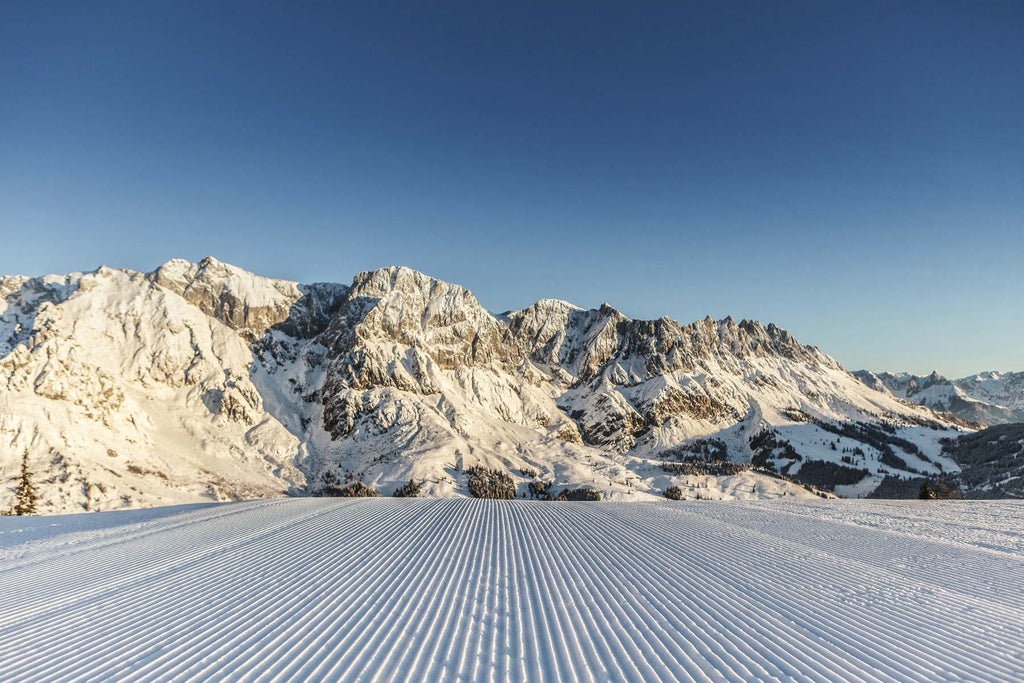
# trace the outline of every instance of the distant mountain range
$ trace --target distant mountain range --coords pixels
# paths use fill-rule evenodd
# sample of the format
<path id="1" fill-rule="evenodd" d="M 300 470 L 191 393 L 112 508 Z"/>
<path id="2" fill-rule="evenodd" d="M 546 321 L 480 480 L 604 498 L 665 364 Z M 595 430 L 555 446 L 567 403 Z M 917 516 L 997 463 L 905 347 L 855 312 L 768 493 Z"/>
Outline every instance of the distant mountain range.
<path id="1" fill-rule="evenodd" d="M 933 409 L 938 412 L 948 412 L 961 419 L 981 426 L 1024 422 L 1024 372 L 985 372 L 955 380 L 949 380 L 936 372 L 923 376 L 901 373 L 894 374 L 885 372 L 876 374 L 863 370 L 853 373 L 868 386 L 880 390 L 887 390 L 895 396 Z"/>
<path id="2" fill-rule="evenodd" d="M 867 495 L 886 480 L 957 475 L 961 467 L 944 447 L 961 435 L 966 421 L 950 404 L 919 404 L 886 375 L 851 374 L 829 356 L 772 324 L 709 318 L 683 325 L 670 319 L 632 320 L 608 305 L 589 311 L 560 300 L 543 300 L 522 310 L 492 315 L 466 289 L 400 266 L 358 274 L 349 285 L 272 280 L 207 257 L 198 264 L 174 259 L 149 274 L 103 267 L 88 273 L 0 279 L 0 476 L 13 483 L 25 452 L 47 511 L 103 509 L 272 495 L 330 493 L 358 481 L 387 495 L 414 479 L 426 496 L 468 496 L 467 468 L 480 465 L 511 475 L 516 494 L 585 488 L 612 498 L 660 496 L 670 485 L 703 497 L 809 496 L 801 481 L 848 495 Z M 1002 400 L 1020 384 L 978 377 L 991 405 L 1019 411 Z"/>

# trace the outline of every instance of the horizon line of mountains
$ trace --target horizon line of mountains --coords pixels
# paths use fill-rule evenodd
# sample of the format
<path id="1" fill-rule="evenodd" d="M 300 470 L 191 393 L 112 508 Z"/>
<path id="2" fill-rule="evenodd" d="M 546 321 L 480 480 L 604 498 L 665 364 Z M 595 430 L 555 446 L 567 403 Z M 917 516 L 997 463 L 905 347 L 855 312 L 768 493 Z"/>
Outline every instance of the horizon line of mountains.
<path id="1" fill-rule="evenodd" d="M 989 373 L 959 380 L 845 370 L 837 361 L 773 324 L 708 318 L 691 323 L 630 319 L 607 304 L 589 311 L 552 298 L 498 316 L 483 309 L 469 290 L 400 266 L 356 274 L 351 284 L 303 284 L 263 277 L 207 257 L 198 263 L 174 259 L 149 273 L 102 267 L 90 273 L 0 279 L 0 473 L 9 477 L 24 451 L 40 475 L 47 510 L 98 509 L 331 490 L 355 481 L 388 493 L 414 479 L 427 495 L 468 495 L 464 471 L 474 465 L 512 473 L 518 491 L 536 479 L 555 490 L 587 485 L 612 498 L 654 496 L 691 479 L 695 460 L 754 464 L 750 488 L 782 495 L 801 482 L 849 495 L 867 495 L 924 478 L 963 479 L 955 447 L 963 431 L 1024 418 L 1024 373 Z M 969 487 L 980 495 L 1014 495 L 995 470 Z"/>

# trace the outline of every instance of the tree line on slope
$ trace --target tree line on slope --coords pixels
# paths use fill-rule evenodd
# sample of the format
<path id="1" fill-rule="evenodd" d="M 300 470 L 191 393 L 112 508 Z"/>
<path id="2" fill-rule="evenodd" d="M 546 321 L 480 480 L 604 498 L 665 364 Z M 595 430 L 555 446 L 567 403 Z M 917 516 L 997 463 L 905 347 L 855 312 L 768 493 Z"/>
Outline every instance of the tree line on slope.
<path id="1" fill-rule="evenodd" d="M 483 499 L 503 499 L 508 500 L 517 498 L 517 487 L 514 479 L 505 471 L 480 465 L 473 465 L 464 470 L 468 480 L 468 489 L 471 497 Z M 534 499 L 550 501 L 599 501 L 603 498 L 600 492 L 586 487 L 564 489 L 555 494 L 551 492 L 552 482 L 535 478 L 527 487 L 530 497 Z M 380 493 L 373 488 L 359 481 L 353 481 L 344 485 L 328 484 L 310 492 L 315 497 L 380 497 Z M 418 497 L 422 491 L 422 485 L 414 480 L 410 481 L 393 492 L 392 497 Z M 524 471 L 524 475 L 539 476 L 535 470 Z M 522 495 L 526 497 L 528 492 L 524 491 Z"/>

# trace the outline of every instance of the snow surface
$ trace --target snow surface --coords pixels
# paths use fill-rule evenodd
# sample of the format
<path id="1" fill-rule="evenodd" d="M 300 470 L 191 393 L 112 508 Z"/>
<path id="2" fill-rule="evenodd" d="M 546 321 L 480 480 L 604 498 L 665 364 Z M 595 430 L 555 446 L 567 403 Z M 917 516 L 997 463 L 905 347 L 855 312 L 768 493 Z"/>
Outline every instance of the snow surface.
<path id="1" fill-rule="evenodd" d="M 38 518 L 0 518 L 0 680 L 433 680 L 1024 681 L 1024 504 L 1000 502 L 855 501 L 779 502 L 544 503 L 523 501 L 279 499 L 264 501 Z"/>

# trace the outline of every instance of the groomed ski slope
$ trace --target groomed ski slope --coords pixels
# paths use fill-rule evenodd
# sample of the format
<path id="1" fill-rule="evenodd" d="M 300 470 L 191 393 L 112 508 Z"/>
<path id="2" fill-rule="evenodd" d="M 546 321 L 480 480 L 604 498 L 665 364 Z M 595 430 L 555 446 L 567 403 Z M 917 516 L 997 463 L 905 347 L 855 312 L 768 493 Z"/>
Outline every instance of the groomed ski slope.
<path id="1" fill-rule="evenodd" d="M 66 680 L 210 680 L 767 681 L 1024 681 L 1024 506 L 1018 503 L 828 502 L 548 503 L 519 501 L 289 499 L 90 515 L 0 519 L 0 681 Z"/>

